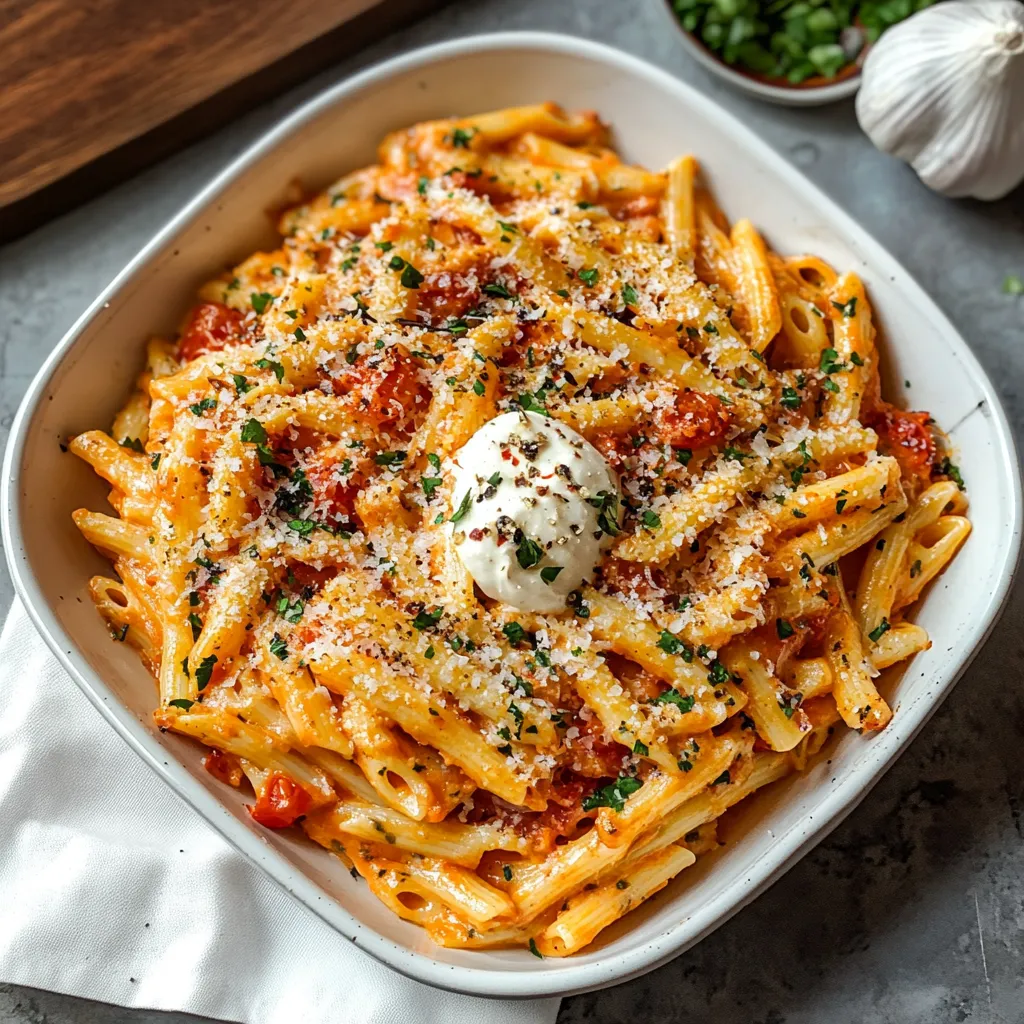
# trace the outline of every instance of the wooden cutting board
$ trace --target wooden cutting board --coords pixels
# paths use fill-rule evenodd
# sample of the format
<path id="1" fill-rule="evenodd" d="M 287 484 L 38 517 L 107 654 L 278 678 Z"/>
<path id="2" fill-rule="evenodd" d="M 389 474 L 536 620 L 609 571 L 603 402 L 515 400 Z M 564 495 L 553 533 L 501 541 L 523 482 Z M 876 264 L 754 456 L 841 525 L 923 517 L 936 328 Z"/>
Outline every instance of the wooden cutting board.
<path id="1" fill-rule="evenodd" d="M 445 0 L 0 0 L 0 241 L 17 235 L 175 150 L 272 95 L 352 53 L 357 48 L 441 4 Z"/>

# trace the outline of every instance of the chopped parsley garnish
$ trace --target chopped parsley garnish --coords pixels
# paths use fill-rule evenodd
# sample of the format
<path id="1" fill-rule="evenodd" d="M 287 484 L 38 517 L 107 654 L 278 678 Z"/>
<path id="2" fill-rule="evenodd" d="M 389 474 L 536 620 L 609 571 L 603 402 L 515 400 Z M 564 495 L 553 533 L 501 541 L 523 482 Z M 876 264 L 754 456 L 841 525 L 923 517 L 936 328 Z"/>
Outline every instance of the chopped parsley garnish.
<path id="1" fill-rule="evenodd" d="M 708 322 L 704 324 L 703 330 L 707 333 L 713 335 L 717 335 L 719 332 L 716 326 Z"/>
<path id="2" fill-rule="evenodd" d="M 877 644 L 883 635 L 892 628 L 887 618 L 883 618 L 879 624 L 867 634 L 872 643 Z"/>
<path id="3" fill-rule="evenodd" d="M 487 295 L 504 299 L 510 299 L 513 297 L 505 285 L 495 282 L 483 285 L 482 292 Z"/>
<path id="4" fill-rule="evenodd" d="M 250 383 L 244 375 L 240 374 L 232 374 L 232 378 L 237 394 L 241 395 L 246 393 L 252 389 L 254 385 Z"/>
<path id="5" fill-rule="evenodd" d="M 509 704 L 508 712 L 512 716 L 516 726 L 516 730 L 515 735 L 516 739 L 521 739 L 522 728 L 524 720 L 524 716 L 520 708 L 513 702 Z"/>
<path id="6" fill-rule="evenodd" d="M 420 481 L 424 494 L 428 499 L 432 498 L 435 491 L 442 483 L 442 478 L 438 477 L 431 477 L 423 476 Z"/>
<path id="7" fill-rule="evenodd" d="M 499 220 L 498 223 L 502 230 L 511 233 L 515 233 L 518 229 L 516 225 L 511 223 L 505 222 Z"/>
<path id="8" fill-rule="evenodd" d="M 441 465 L 441 459 L 436 453 L 428 453 L 426 457 L 428 462 L 435 470 L 439 470 Z"/>
<path id="9" fill-rule="evenodd" d="M 472 388 L 473 392 L 478 396 L 484 395 L 485 391 L 485 386 L 479 378 L 475 380 Z"/>
<path id="10" fill-rule="evenodd" d="M 190 405 L 190 411 L 197 416 L 201 416 L 205 413 L 217 407 L 217 398 L 214 396 L 207 396 L 197 403 Z"/>
<path id="11" fill-rule="evenodd" d="M 258 445 L 262 445 L 266 444 L 268 437 L 266 430 L 256 418 L 250 418 L 243 426 L 241 432 L 241 440 L 246 443 L 253 443 Z"/>
<path id="12" fill-rule="evenodd" d="M 195 702 L 184 698 L 176 698 L 167 702 L 170 705 L 187 711 L 193 706 Z"/>
<path id="13" fill-rule="evenodd" d="M 824 348 L 820 354 L 819 369 L 826 374 L 832 374 L 836 372 L 840 372 L 847 369 L 846 363 L 839 360 L 837 351 L 833 348 Z"/>
<path id="14" fill-rule="evenodd" d="M 799 408 L 801 404 L 801 399 L 797 390 L 786 385 L 782 390 L 782 396 L 779 403 L 784 407 L 788 409 L 794 410 Z"/>
<path id="15" fill-rule="evenodd" d="M 525 629 L 520 623 L 513 621 L 503 626 L 502 631 L 511 644 L 517 645 L 524 640 L 527 634 Z"/>
<path id="16" fill-rule="evenodd" d="M 643 784 L 642 780 L 634 776 L 620 775 L 616 781 L 596 791 L 585 798 L 582 803 L 582 809 L 587 812 L 600 807 L 609 807 L 617 813 L 622 811 L 629 796 L 641 788 Z"/>
<path id="17" fill-rule="evenodd" d="M 292 600 L 286 595 L 282 595 L 278 600 L 276 608 L 278 614 L 292 624 L 296 624 L 301 620 L 304 610 L 304 602 L 300 599 L 296 598 Z"/>
<path id="18" fill-rule="evenodd" d="M 712 783 L 712 785 L 729 784 L 731 780 L 730 770 L 724 770 Z"/>
<path id="19" fill-rule="evenodd" d="M 318 524 L 312 519 L 293 519 L 288 522 L 288 527 L 304 537 L 307 537 L 318 528 Z"/>
<path id="20" fill-rule="evenodd" d="M 152 469 L 155 470 L 158 468 L 163 453 L 156 453 L 153 457 L 150 464 Z"/>
<path id="21" fill-rule="evenodd" d="M 456 523 L 462 520 L 468 514 L 471 503 L 471 493 L 468 489 L 456 511 L 450 517 L 449 522 Z"/>
<path id="22" fill-rule="evenodd" d="M 619 495 L 613 491 L 601 490 L 596 496 L 586 499 L 588 503 L 598 511 L 597 523 L 600 530 L 609 536 L 616 536 L 620 531 L 618 520 L 617 508 L 619 501 Z"/>
<path id="23" fill-rule="evenodd" d="M 202 660 L 195 672 L 195 679 L 199 690 L 202 691 L 210 681 L 214 667 L 218 660 L 217 655 L 210 655 Z"/>
<path id="24" fill-rule="evenodd" d="M 795 632 L 794 628 L 788 620 L 783 618 L 776 618 L 776 628 L 779 639 L 784 640 L 792 636 Z"/>
<path id="25" fill-rule="evenodd" d="M 125 437 L 120 441 L 120 446 L 131 450 L 141 454 L 145 454 L 145 450 L 142 441 L 138 438 L 133 438 Z"/>
<path id="26" fill-rule="evenodd" d="M 634 744 L 632 752 L 639 756 L 649 756 L 649 750 L 648 746 L 638 739 Z"/>
<path id="27" fill-rule="evenodd" d="M 193 641 L 197 640 L 202 630 L 203 626 L 202 622 L 198 615 L 194 612 L 190 612 L 187 618 L 187 620 L 192 630 L 193 637 Z"/>
<path id="28" fill-rule="evenodd" d="M 478 130 L 474 128 L 467 131 L 461 128 L 455 128 L 452 133 L 451 138 L 452 145 L 456 148 L 464 148 L 468 149 L 473 136 Z"/>
<path id="29" fill-rule="evenodd" d="M 275 504 L 277 508 L 288 515 L 299 516 L 306 506 L 312 501 L 314 497 L 312 487 L 306 476 L 305 471 L 300 468 L 294 471 L 290 480 L 277 491 Z"/>
<path id="30" fill-rule="evenodd" d="M 284 371 L 283 365 L 279 362 L 265 358 L 261 358 L 256 361 L 255 365 L 260 368 L 272 370 L 279 383 L 283 381 Z"/>
<path id="31" fill-rule="evenodd" d="M 965 489 L 965 483 L 958 466 L 952 463 L 948 457 L 944 457 L 938 468 L 939 473 L 948 477 L 953 480 L 961 491 Z"/>
<path id="32" fill-rule="evenodd" d="M 543 582 L 549 585 L 553 583 L 562 570 L 563 567 L 557 566 L 548 566 L 543 568 L 542 569 L 540 575 Z"/>
<path id="33" fill-rule="evenodd" d="M 696 702 L 694 696 L 681 694 L 678 690 L 673 687 L 660 694 L 649 702 L 654 705 L 672 705 L 678 708 L 681 713 L 686 713 L 692 710 Z"/>
<path id="34" fill-rule="evenodd" d="M 832 306 L 840 312 L 844 318 L 850 318 L 854 316 L 856 312 L 857 301 L 857 297 L 853 296 L 845 303 L 832 302 Z"/>
<path id="35" fill-rule="evenodd" d="M 646 509 L 642 514 L 641 520 L 642 524 L 645 529 L 654 530 L 659 529 L 662 525 L 660 517 L 652 509 Z"/>
<path id="36" fill-rule="evenodd" d="M 529 938 L 529 947 L 530 951 L 534 956 L 543 960 L 543 956 L 540 952 L 533 937 Z"/>
<path id="37" fill-rule="evenodd" d="M 522 569 L 527 570 L 537 565 L 544 558 L 544 552 L 540 545 L 520 531 L 516 531 L 519 535 L 516 548 L 516 556 L 518 564 Z"/>
<path id="38" fill-rule="evenodd" d="M 250 297 L 251 305 L 254 311 L 258 314 L 262 314 L 265 310 L 274 300 L 274 296 L 265 292 L 259 293 L 252 293 Z"/>
<path id="39" fill-rule="evenodd" d="M 406 451 L 399 450 L 388 452 L 379 452 L 374 457 L 375 463 L 380 466 L 391 467 L 401 465 L 404 461 L 407 455 Z"/>
<path id="40" fill-rule="evenodd" d="M 711 664 L 708 679 L 712 684 L 718 685 L 727 682 L 730 677 L 728 669 L 720 661 L 716 660 Z"/>
<path id="41" fill-rule="evenodd" d="M 916 559 L 913 563 L 910 568 L 909 574 L 911 579 L 915 578 L 922 572 L 922 563 L 920 559 Z"/>
<path id="42" fill-rule="evenodd" d="M 838 515 L 842 513 L 847 503 L 847 498 L 842 498 L 837 500 L 835 508 L 836 514 Z"/>
<path id="43" fill-rule="evenodd" d="M 753 457 L 748 453 L 743 452 L 731 446 L 727 446 L 723 452 L 723 458 L 727 461 L 734 461 L 742 463 L 742 460 Z"/>
<path id="44" fill-rule="evenodd" d="M 444 613 L 443 607 L 437 607 L 430 611 L 423 609 L 417 613 L 412 622 L 413 628 L 421 632 L 435 628 Z"/>
<path id="45" fill-rule="evenodd" d="M 577 273 L 578 277 L 583 284 L 589 287 L 593 287 L 596 283 L 599 276 L 599 272 L 598 268 L 581 268 Z"/>
<path id="46" fill-rule="evenodd" d="M 547 416 L 549 415 L 546 408 L 542 403 L 542 401 L 538 401 L 537 396 L 528 392 L 522 392 L 516 399 L 521 408 L 526 411 L 530 411 Z M 543 399 L 544 392 L 541 390 L 536 393 Z"/>
<path id="47" fill-rule="evenodd" d="M 667 654 L 677 654 L 683 648 L 683 643 L 668 630 L 663 630 L 657 644 L 657 646 Z"/>
<path id="48" fill-rule="evenodd" d="M 281 637 L 279 633 L 275 632 L 269 646 L 270 652 L 276 656 L 279 660 L 285 660 L 289 654 L 286 640 Z"/>
<path id="49" fill-rule="evenodd" d="M 622 286 L 622 299 L 624 304 L 628 306 L 636 306 L 638 302 L 638 296 L 634 287 L 627 283 Z"/>
<path id="50" fill-rule="evenodd" d="M 401 284 L 405 287 L 413 290 L 418 289 L 425 279 L 423 274 L 410 263 L 406 262 L 400 280 Z"/>

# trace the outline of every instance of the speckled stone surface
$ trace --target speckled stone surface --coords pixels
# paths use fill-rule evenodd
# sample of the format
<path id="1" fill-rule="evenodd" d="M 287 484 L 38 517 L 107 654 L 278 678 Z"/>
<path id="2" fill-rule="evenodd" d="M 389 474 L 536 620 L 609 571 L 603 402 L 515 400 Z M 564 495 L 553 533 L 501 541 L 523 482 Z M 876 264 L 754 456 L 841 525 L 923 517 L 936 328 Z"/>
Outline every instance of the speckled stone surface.
<path id="1" fill-rule="evenodd" d="M 831 837 L 758 900 L 692 951 L 646 977 L 611 990 L 565 1000 L 558 1024 L 855 1024 L 1024 1024 L 1024 587 L 1018 585 L 1002 622 L 954 693 L 882 783 Z M 853 214 L 914 273 L 962 331 L 996 382 L 1018 435 L 1024 424 L 1024 301 L 1000 294 L 1001 282 L 1010 271 L 1024 275 L 1024 191 L 993 205 L 949 201 L 928 193 L 905 167 L 876 152 L 858 131 L 851 104 L 800 112 L 764 106 L 732 93 L 685 58 L 656 0 L 465 0 L 411 27 L 117 189 L 0 251 L 0 445 L 31 376 L 73 320 L 158 227 L 244 145 L 309 94 L 375 59 L 424 43 L 485 30 L 548 27 L 600 39 L 644 56 L 708 92 L 747 122 Z M 192 1016 L 120 1009 L 44 992 L 0 986 L 0 1024 L 185 1024 Z M 0 574 L 0 599 L 6 609 L 12 592 L 5 571 Z"/>

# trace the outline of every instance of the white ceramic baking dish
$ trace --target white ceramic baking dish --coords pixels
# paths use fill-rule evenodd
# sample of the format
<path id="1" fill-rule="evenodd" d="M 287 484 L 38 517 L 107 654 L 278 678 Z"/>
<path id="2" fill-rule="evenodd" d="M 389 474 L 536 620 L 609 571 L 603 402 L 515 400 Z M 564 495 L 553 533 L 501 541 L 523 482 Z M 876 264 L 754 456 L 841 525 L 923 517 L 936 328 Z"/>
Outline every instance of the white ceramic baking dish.
<path id="1" fill-rule="evenodd" d="M 13 426 L 2 481 L 4 543 L 18 592 L 53 652 L 93 703 L 147 763 L 234 845 L 305 905 L 373 956 L 423 982 L 474 994 L 513 997 L 573 993 L 638 976 L 700 940 L 768 886 L 850 812 L 928 719 L 977 651 L 1001 610 L 1017 560 L 1020 529 L 1020 484 L 1010 432 L 992 385 L 954 328 L 904 270 L 852 220 L 757 137 L 696 91 L 635 58 L 577 38 L 518 32 L 464 39 L 423 49 L 367 70 L 309 102 L 233 163 L 133 260 L 64 338 L 30 387 Z M 371 161 L 381 134 L 420 119 L 550 99 L 572 108 L 595 108 L 613 125 L 625 157 L 658 168 L 680 152 L 697 153 L 729 217 L 750 216 L 781 252 L 811 251 L 863 275 L 890 342 L 884 349 L 889 393 L 932 412 L 950 432 L 969 484 L 975 528 L 964 551 L 928 595 L 918 615 L 935 644 L 886 688 L 897 709 L 890 727 L 874 737 L 843 736 L 826 762 L 757 796 L 743 812 L 727 846 L 683 874 L 673 885 L 604 935 L 597 946 L 570 959 L 537 959 L 524 951 L 464 951 L 435 948 L 418 928 L 398 920 L 330 855 L 312 843 L 254 826 L 240 796 L 201 769 L 199 748 L 151 726 L 155 687 L 129 648 L 112 642 L 86 594 L 87 579 L 107 566 L 82 540 L 69 518 L 76 506 L 104 507 L 104 488 L 85 465 L 60 450 L 59 441 L 84 429 L 108 425 L 140 367 L 147 336 L 173 330 L 200 282 L 272 239 L 266 214 L 297 176 L 306 186 L 321 187 L 346 170 Z"/>

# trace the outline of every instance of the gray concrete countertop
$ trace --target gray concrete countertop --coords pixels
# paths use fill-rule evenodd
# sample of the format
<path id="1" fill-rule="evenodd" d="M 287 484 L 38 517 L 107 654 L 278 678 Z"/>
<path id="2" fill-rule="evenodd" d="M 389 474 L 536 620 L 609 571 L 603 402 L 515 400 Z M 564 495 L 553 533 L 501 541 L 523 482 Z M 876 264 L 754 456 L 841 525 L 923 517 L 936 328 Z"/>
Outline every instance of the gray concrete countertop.
<path id="1" fill-rule="evenodd" d="M 693 950 L 648 976 L 609 991 L 565 1000 L 558 1024 L 627 1024 L 920 1024 L 1024 1022 L 1024 696 L 1020 685 L 1024 671 L 1024 587 L 1018 585 L 1003 620 L 954 693 L 884 781 L 832 836 L 758 900 Z M 915 274 L 957 325 L 997 384 L 1018 437 L 1024 421 L 1020 392 L 1024 374 L 1024 301 L 1000 294 L 1007 273 L 1024 274 L 1024 190 L 994 205 L 947 201 L 928 192 L 907 168 L 875 151 L 857 128 L 851 104 L 801 112 L 765 106 L 735 94 L 687 60 L 655 0 L 464 0 L 350 60 L 100 198 L 0 251 L 0 443 L 5 442 L 13 415 L 30 378 L 74 319 L 150 236 L 243 146 L 310 94 L 374 60 L 431 41 L 487 30 L 544 27 L 590 36 L 643 56 L 691 82 L 733 111 L 856 217 Z M 199 1018 L 117 1008 L 48 993 L 0 985 L 0 1024 L 182 1024 Z M 0 573 L 0 599 L 7 608 L 12 590 L 5 570 Z"/>

